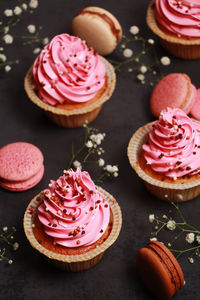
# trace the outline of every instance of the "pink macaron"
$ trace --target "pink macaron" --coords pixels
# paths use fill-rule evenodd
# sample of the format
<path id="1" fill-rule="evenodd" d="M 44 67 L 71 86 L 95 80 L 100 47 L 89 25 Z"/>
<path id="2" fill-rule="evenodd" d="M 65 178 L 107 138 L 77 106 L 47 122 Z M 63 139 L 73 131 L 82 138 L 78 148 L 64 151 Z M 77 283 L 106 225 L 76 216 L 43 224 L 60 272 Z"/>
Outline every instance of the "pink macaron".
<path id="1" fill-rule="evenodd" d="M 200 89 L 197 89 L 197 98 L 190 112 L 191 117 L 192 117 L 197 120 L 200 121 Z"/>
<path id="2" fill-rule="evenodd" d="M 31 188 L 37 184 L 42 179 L 44 172 L 44 167 L 43 162 L 44 160 L 42 152 L 37 147 L 32 144 L 24 142 L 15 142 L 17 143 L 12 143 L 5 146 L 0 149 L 0 186 L 8 190 L 13 191 L 23 191 Z"/>
<path id="3" fill-rule="evenodd" d="M 187 114 L 189 113 L 196 100 L 197 96 L 197 92 L 196 87 L 192 84 L 190 79 L 188 75 L 181 73 L 171 73 L 160 80 L 158 84 L 154 88 L 150 101 L 150 106 L 152 113 L 155 117 L 158 117 L 161 111 L 167 107 L 176 108 L 176 107 L 181 109 Z"/>

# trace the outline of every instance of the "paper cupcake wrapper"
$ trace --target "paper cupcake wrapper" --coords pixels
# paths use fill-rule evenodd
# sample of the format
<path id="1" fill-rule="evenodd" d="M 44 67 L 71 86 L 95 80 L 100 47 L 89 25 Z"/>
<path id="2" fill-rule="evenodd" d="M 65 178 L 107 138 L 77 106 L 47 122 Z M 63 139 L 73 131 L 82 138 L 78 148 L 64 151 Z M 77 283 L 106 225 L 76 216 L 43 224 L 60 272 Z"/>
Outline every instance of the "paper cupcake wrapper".
<path id="1" fill-rule="evenodd" d="M 26 92 L 31 101 L 44 110 L 49 113 L 55 114 L 56 115 L 71 116 L 85 114 L 91 112 L 96 109 L 97 109 L 102 106 L 102 104 L 110 98 L 115 88 L 116 82 L 116 75 L 113 66 L 104 58 L 100 56 L 99 56 L 105 65 L 106 69 L 107 81 L 107 87 L 99 99 L 81 108 L 72 109 L 68 110 L 63 109 L 54 107 L 43 102 L 38 96 L 34 88 L 34 86 L 32 78 L 32 65 L 31 67 L 28 71 L 25 77 L 24 86 Z"/>
<path id="2" fill-rule="evenodd" d="M 151 177 L 143 171 L 139 164 L 139 158 L 141 154 L 142 150 L 142 145 L 147 142 L 149 133 L 152 129 L 152 125 L 156 122 L 151 122 L 142 127 L 138 129 L 132 137 L 129 142 L 127 153 L 128 155 L 129 161 L 132 167 L 136 172 L 141 179 L 143 179 L 146 186 L 149 191 L 157 197 L 163 200 L 170 201 L 182 202 L 193 199 L 195 197 L 200 194 L 200 179 L 192 181 L 187 183 L 181 184 L 163 182 Z"/>
<path id="3" fill-rule="evenodd" d="M 122 217 L 121 210 L 117 202 L 113 197 L 113 196 L 100 187 L 97 187 L 100 192 L 104 195 L 105 199 L 109 202 L 113 217 L 112 223 L 113 223 L 112 229 L 108 238 L 99 246 L 94 249 L 83 254 L 77 255 L 65 255 L 56 253 L 45 248 L 37 241 L 34 235 L 33 231 L 34 221 L 36 214 L 36 210 L 41 202 L 40 198 L 40 194 L 33 198 L 29 204 L 26 210 L 24 217 L 24 229 L 26 236 L 33 248 L 37 250 L 47 258 L 51 262 L 56 266 L 63 269 L 70 271 L 81 271 L 89 268 L 99 262 L 103 255 L 106 249 L 107 249 L 114 243 L 118 236 L 120 232 L 122 224 Z"/>

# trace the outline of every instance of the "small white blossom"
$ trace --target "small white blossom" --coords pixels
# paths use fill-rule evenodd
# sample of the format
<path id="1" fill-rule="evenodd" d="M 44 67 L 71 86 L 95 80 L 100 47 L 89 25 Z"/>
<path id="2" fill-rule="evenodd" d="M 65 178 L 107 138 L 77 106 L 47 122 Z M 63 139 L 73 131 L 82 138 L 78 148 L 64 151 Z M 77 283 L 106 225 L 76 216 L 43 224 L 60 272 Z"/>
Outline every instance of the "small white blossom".
<path id="1" fill-rule="evenodd" d="M 28 7 L 26 3 L 23 3 L 21 6 L 23 10 L 27 10 L 27 6 Z"/>
<path id="2" fill-rule="evenodd" d="M 156 42 L 152 39 L 148 39 L 148 43 L 150 44 L 154 44 Z"/>
<path id="3" fill-rule="evenodd" d="M 118 172 L 114 172 L 113 175 L 115 178 L 118 177 Z"/>
<path id="4" fill-rule="evenodd" d="M 8 263 L 11 264 L 14 262 L 10 259 L 9 261 L 8 259 Z"/>
<path id="5" fill-rule="evenodd" d="M 16 241 L 13 245 L 13 250 L 16 251 L 19 247 L 19 243 L 17 242 Z"/>
<path id="6" fill-rule="evenodd" d="M 8 72 L 11 70 L 11 66 L 10 65 L 6 65 L 5 67 L 5 71 Z"/>
<path id="7" fill-rule="evenodd" d="M 197 235 L 196 238 L 197 243 L 200 244 L 200 235 Z"/>
<path id="8" fill-rule="evenodd" d="M 98 145 L 100 145 L 102 141 L 104 138 L 105 134 L 98 133 L 97 135 L 93 134 L 90 136 L 90 139 L 95 143 Z"/>
<path id="9" fill-rule="evenodd" d="M 5 49 L 2 47 L 0 47 L 0 51 L 3 51 Z"/>
<path id="10" fill-rule="evenodd" d="M 192 257 L 188 257 L 188 261 L 192 264 L 194 263 L 194 259 Z"/>
<path id="11" fill-rule="evenodd" d="M 190 244 L 194 242 L 195 234 L 193 233 L 188 233 L 186 236 L 185 241 L 186 239 L 186 242 L 190 243 Z"/>
<path id="12" fill-rule="evenodd" d="M 87 149 L 88 148 L 92 148 L 93 146 L 93 145 L 92 141 L 89 140 L 86 144 Z"/>
<path id="13" fill-rule="evenodd" d="M 136 26 L 131 26 L 129 30 L 131 34 L 135 35 L 139 33 L 139 28 Z"/>
<path id="14" fill-rule="evenodd" d="M 0 60 L 1 62 L 5 62 L 7 58 L 6 57 L 4 54 L 0 54 Z"/>
<path id="15" fill-rule="evenodd" d="M 38 0 L 31 0 L 29 3 L 30 8 L 34 9 L 38 7 Z"/>
<path id="16" fill-rule="evenodd" d="M 3 40 L 4 40 L 6 44 L 11 44 L 13 41 L 13 37 L 9 34 L 7 34 L 3 36 Z"/>
<path id="17" fill-rule="evenodd" d="M 36 48 L 33 50 L 33 54 L 37 54 L 42 50 L 40 48 Z"/>
<path id="18" fill-rule="evenodd" d="M 9 26 L 5 26 L 3 29 L 4 34 L 7 34 L 9 31 Z"/>
<path id="19" fill-rule="evenodd" d="M 49 43 L 49 38 L 47 36 L 45 39 L 44 37 L 42 41 L 43 45 L 45 45 Z"/>
<path id="20" fill-rule="evenodd" d="M 142 73 L 146 73 L 147 71 L 147 67 L 143 65 L 143 66 L 140 67 L 141 74 Z"/>
<path id="21" fill-rule="evenodd" d="M 31 32 L 31 34 L 35 33 L 36 29 L 36 26 L 31 24 L 27 26 L 27 28 L 30 34 Z"/>
<path id="22" fill-rule="evenodd" d="M 73 165 L 76 169 L 79 168 L 81 169 L 82 168 L 81 163 L 77 160 L 76 159 L 73 163 Z"/>
<path id="23" fill-rule="evenodd" d="M 131 49 L 127 48 L 123 51 L 123 53 L 124 57 L 129 58 L 133 55 L 133 51 Z"/>
<path id="24" fill-rule="evenodd" d="M 138 74 L 137 77 L 138 80 L 143 81 L 145 78 L 146 77 L 142 74 Z"/>
<path id="25" fill-rule="evenodd" d="M 155 215 L 154 214 L 150 214 L 149 217 L 149 222 L 152 223 L 153 223 L 153 222 L 155 219 Z"/>
<path id="26" fill-rule="evenodd" d="M 4 228 L 3 226 L 3 231 L 6 232 L 8 231 L 8 227 L 6 225 Z"/>
<path id="27" fill-rule="evenodd" d="M 166 225 L 166 227 L 170 230 L 174 230 L 176 227 L 176 222 L 173 220 L 169 220 Z"/>
<path id="28" fill-rule="evenodd" d="M 13 11 L 11 9 L 7 9 L 4 11 L 4 15 L 7 17 L 13 16 Z"/>
<path id="29" fill-rule="evenodd" d="M 166 66 L 170 64 L 170 62 L 171 62 L 169 57 L 165 56 L 163 56 L 160 60 L 163 65 Z"/>
<path id="30" fill-rule="evenodd" d="M 98 165 L 101 167 L 104 166 L 105 162 L 104 159 L 100 158 L 98 161 Z"/>
<path id="31" fill-rule="evenodd" d="M 129 67 L 128 72 L 132 72 L 133 70 L 134 69 L 130 68 Z"/>
<path id="32" fill-rule="evenodd" d="M 104 169 L 108 172 L 111 173 L 113 173 L 113 167 L 110 165 L 106 165 Z"/>
<path id="33" fill-rule="evenodd" d="M 22 9 L 18 6 L 17 5 L 14 9 L 14 14 L 16 15 L 20 15 L 22 11 Z"/>
<path id="34" fill-rule="evenodd" d="M 115 164 L 112 168 L 113 173 L 114 172 L 118 172 L 119 170 L 117 166 Z"/>

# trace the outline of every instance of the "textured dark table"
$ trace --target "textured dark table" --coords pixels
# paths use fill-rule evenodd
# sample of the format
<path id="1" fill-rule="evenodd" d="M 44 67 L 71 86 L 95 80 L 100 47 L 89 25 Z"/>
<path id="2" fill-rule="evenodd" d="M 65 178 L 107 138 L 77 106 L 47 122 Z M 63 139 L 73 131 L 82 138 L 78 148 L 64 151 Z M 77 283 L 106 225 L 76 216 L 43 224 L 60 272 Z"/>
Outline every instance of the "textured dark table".
<path id="1" fill-rule="evenodd" d="M 60 128 L 48 121 L 40 110 L 28 100 L 23 88 L 24 75 L 34 59 L 31 48 L 21 46 L 17 43 L 7 47 L 11 54 L 15 52 L 20 59 L 20 64 L 14 67 L 10 73 L 6 74 L 1 73 L 0 98 L 0 146 L 17 141 L 26 141 L 35 144 L 43 151 L 45 159 L 45 174 L 43 180 L 31 190 L 19 193 L 8 192 L 0 188 L 0 224 L 10 226 L 15 225 L 17 229 L 16 239 L 20 244 L 19 251 L 9 254 L 15 260 L 10 266 L 3 262 L 0 265 L 0 299 L 9 300 L 72 299 L 70 300 L 83 299 L 91 300 L 100 299 L 127 300 L 139 299 L 144 300 L 153 298 L 146 290 L 137 275 L 135 259 L 138 249 L 147 244 L 152 228 L 147 219 L 150 213 L 161 214 L 166 213 L 170 209 L 170 204 L 160 201 L 147 192 L 142 182 L 132 170 L 127 159 L 126 150 L 130 138 L 137 128 L 153 119 L 149 109 L 149 99 L 152 89 L 148 84 L 143 86 L 136 81 L 136 72 L 128 73 L 127 66 L 118 73 L 116 89 L 111 100 L 105 104 L 99 117 L 91 124 L 107 135 L 104 144 L 105 154 L 104 158 L 110 163 L 119 165 L 120 175 L 116 180 L 103 182 L 102 186 L 116 198 L 121 207 L 123 214 L 123 225 L 121 233 L 117 241 L 105 254 L 101 262 L 90 270 L 80 273 L 68 273 L 55 269 L 50 265 L 35 251 L 31 248 L 24 235 L 22 224 L 23 215 L 27 205 L 34 195 L 46 187 L 51 178 L 56 179 L 66 167 L 71 155 L 71 147 L 73 140 L 77 146 L 83 134 L 83 129 L 68 129 Z M 145 37 L 154 37 L 147 27 L 145 21 L 145 16 L 148 0 L 133 1 L 127 0 L 120 1 L 108 0 L 95 1 L 83 0 L 68 1 L 64 0 L 41 1 L 30 22 L 27 14 L 26 24 L 43 25 L 42 34 L 50 38 L 59 33 L 71 31 L 70 27 L 72 17 L 82 8 L 90 5 L 103 7 L 114 13 L 121 23 L 125 34 L 128 34 L 128 30 L 131 25 L 138 25 Z M 195 264 L 189 264 L 186 256 L 182 256 L 179 261 L 185 274 L 186 286 L 173 298 L 177 300 L 199 300 L 199 288 L 200 268 L 199 261 L 195 258 Z M 185 72 L 189 74 L 194 84 L 199 85 L 200 61 L 185 61 L 173 58 L 172 64 L 165 69 L 166 74 L 172 72 Z M 184 213 L 196 227 L 199 222 L 200 204 L 199 197 L 180 206 Z M 160 57 L 167 54 L 158 45 L 158 53 Z M 18 34 L 24 30 L 23 24 L 18 24 Z M 113 53 L 110 58 L 116 58 L 117 54 Z M 13 0 L 8 4 L 12 7 Z"/>

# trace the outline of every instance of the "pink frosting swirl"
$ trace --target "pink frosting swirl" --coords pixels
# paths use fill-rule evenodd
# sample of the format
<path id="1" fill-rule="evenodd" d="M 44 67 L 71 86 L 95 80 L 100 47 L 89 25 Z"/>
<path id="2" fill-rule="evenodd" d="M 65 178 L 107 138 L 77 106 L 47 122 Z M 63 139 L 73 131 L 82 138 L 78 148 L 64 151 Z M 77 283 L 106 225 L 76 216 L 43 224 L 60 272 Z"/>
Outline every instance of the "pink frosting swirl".
<path id="1" fill-rule="evenodd" d="M 77 103 L 86 102 L 92 99 L 103 86 L 105 82 L 105 74 L 106 72 L 104 63 L 100 59 L 97 53 L 92 49 L 87 47 L 86 43 L 79 38 L 65 34 L 60 34 L 53 38 L 48 45 L 46 45 L 36 59 L 33 66 L 33 78 L 34 84 L 40 98 L 46 103 L 52 105 L 75 102 Z"/>
<path id="2" fill-rule="evenodd" d="M 200 172 L 200 125 L 187 116 L 181 109 L 175 108 L 174 109 L 168 108 L 161 112 L 159 119 L 153 126 L 152 130 L 149 134 L 149 139 L 148 143 L 143 145 L 144 155 L 147 162 L 154 171 L 161 173 L 168 177 L 175 179 L 188 174 L 193 175 Z"/>
<path id="3" fill-rule="evenodd" d="M 200 38 L 200 1 L 198 0 L 156 0 L 156 18 L 159 24 L 160 24 L 165 28 L 171 32 L 179 36 L 193 37 Z"/>
<path id="4" fill-rule="evenodd" d="M 96 242 L 104 233 L 109 223 L 110 217 L 110 212 L 109 203 L 104 200 L 103 196 L 96 188 L 94 183 L 87 172 L 83 172 L 78 168 L 75 172 L 71 169 L 64 172 L 63 176 L 59 177 L 57 181 L 51 180 L 48 189 L 44 190 L 42 203 L 38 208 L 38 217 L 40 221 L 44 226 L 45 233 L 54 239 L 55 243 L 59 244 L 66 247 L 72 247 L 87 246 Z"/>

